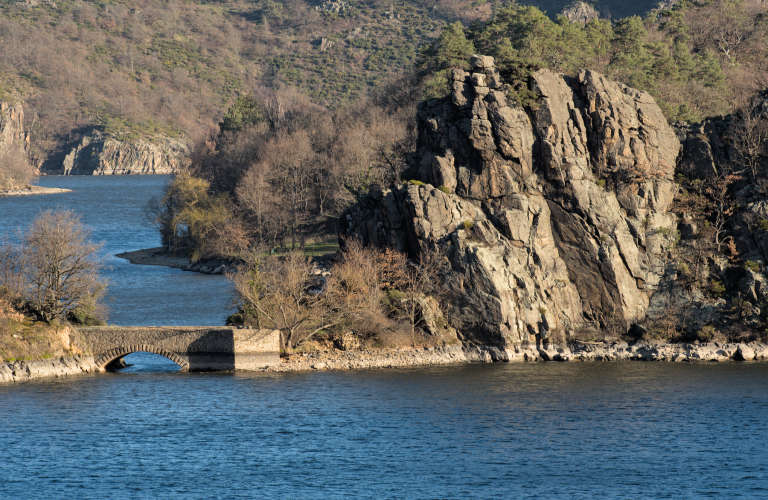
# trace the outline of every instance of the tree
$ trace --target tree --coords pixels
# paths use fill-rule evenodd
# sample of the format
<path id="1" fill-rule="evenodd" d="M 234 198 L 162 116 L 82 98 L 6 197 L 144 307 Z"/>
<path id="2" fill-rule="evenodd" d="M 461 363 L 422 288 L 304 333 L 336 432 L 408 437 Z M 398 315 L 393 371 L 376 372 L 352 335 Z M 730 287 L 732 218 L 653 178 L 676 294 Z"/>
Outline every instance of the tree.
<path id="1" fill-rule="evenodd" d="M 56 212 L 45 211 L 36 218 L 24 239 L 22 265 L 25 282 L 25 292 L 31 308 L 38 317 L 47 322 L 57 319 L 64 319 L 69 315 L 83 309 L 93 309 L 103 295 L 107 285 L 100 279 L 98 274 L 101 267 L 97 255 L 100 245 L 89 242 L 89 232 L 85 229 L 76 215 L 69 211 Z"/>
<path id="2" fill-rule="evenodd" d="M 744 166 L 748 168 L 751 174 L 753 182 L 761 182 L 760 167 L 764 156 L 768 154 L 768 105 L 760 98 L 755 98 L 740 114 L 740 120 L 736 128 L 734 136 L 737 153 Z"/>
<path id="3" fill-rule="evenodd" d="M 253 257 L 231 277 L 240 299 L 241 310 L 245 317 L 245 323 L 258 328 L 280 329 L 282 349 L 289 352 L 305 341 L 321 332 L 353 322 L 355 318 L 364 313 L 380 311 L 380 294 L 378 280 L 363 271 L 376 271 L 371 259 L 362 269 L 357 264 L 366 264 L 366 259 L 358 259 L 351 265 L 335 265 L 330 278 L 325 279 L 313 274 L 313 266 L 310 260 L 300 252 L 294 251 L 283 257 Z"/>

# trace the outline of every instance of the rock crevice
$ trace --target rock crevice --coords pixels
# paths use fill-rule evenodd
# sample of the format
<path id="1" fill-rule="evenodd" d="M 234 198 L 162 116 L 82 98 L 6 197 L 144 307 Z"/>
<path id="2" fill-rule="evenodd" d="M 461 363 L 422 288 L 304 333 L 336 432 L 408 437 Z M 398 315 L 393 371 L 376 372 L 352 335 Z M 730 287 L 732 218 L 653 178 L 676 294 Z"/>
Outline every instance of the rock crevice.
<path id="1" fill-rule="evenodd" d="M 585 331 L 626 326 L 643 318 L 652 292 L 663 274 L 665 253 L 670 243 L 668 235 L 677 221 L 670 211 L 676 187 L 672 179 L 681 143 L 650 95 L 611 81 L 598 73 L 584 70 L 574 79 L 543 69 L 531 75 L 530 88 L 540 96 L 527 110 L 512 103 L 510 87 L 503 82 L 490 57 L 474 56 L 471 71 L 453 70 L 450 96 L 421 104 L 418 116 L 419 140 L 410 182 L 373 194 L 348 212 L 345 236 L 361 238 L 365 243 L 400 248 L 415 256 L 438 248 L 451 263 L 444 279 L 449 292 L 444 304 L 446 316 L 469 344 L 494 346 L 502 352 L 527 343 L 563 342 Z"/>

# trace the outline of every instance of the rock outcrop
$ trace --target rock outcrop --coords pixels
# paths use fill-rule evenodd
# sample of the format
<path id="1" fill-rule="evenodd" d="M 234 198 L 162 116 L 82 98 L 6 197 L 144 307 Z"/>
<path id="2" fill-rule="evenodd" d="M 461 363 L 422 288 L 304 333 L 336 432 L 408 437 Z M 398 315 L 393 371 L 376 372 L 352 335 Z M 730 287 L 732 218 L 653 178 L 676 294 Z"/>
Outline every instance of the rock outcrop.
<path id="1" fill-rule="evenodd" d="M 29 137 L 24 128 L 24 115 L 23 106 L 18 103 L 13 104 L 8 102 L 0 101 L 0 151 L 21 150 L 26 154 L 29 150 Z"/>
<path id="2" fill-rule="evenodd" d="M 591 21 L 598 19 L 600 15 L 596 8 L 592 4 L 582 1 L 574 1 L 563 9 L 562 13 L 569 21 L 583 25 L 587 24 Z"/>
<path id="3" fill-rule="evenodd" d="M 28 361 L 21 361 L 10 363 L 0 363 L 0 383 L 13 383 L 50 378 L 58 378 L 99 372 L 92 356 L 81 355 L 79 356 L 63 357 L 55 359 Z"/>
<path id="4" fill-rule="evenodd" d="M 5 180 L 4 184 L 11 184 L 11 187 L 20 187 L 26 184 L 31 177 L 36 173 L 36 169 L 32 166 L 29 159 L 30 141 L 29 136 L 24 127 L 24 112 L 22 104 L 0 101 L 0 159 L 3 163 L 0 177 Z M 14 185 L 15 181 L 20 181 L 20 185 Z"/>
<path id="5" fill-rule="evenodd" d="M 122 141 L 97 133 L 93 133 L 82 138 L 63 159 L 60 163 L 46 165 L 46 173 L 69 175 L 132 175 L 173 174 L 179 171 L 188 160 L 189 150 L 186 144 L 179 140 L 167 138 L 155 138 L 151 140 L 140 139 L 129 141 Z"/>
<path id="6" fill-rule="evenodd" d="M 419 139 L 412 180 L 390 190 L 374 192 L 348 212 L 343 237 L 361 238 L 365 243 L 407 250 L 414 257 L 437 250 L 446 257 L 444 313 L 466 343 L 489 346 L 497 359 L 510 359 L 519 345 L 561 343 L 592 331 L 620 328 L 623 333 L 630 324 L 643 318 L 653 290 L 665 272 L 664 256 L 677 219 L 669 212 L 676 190 L 673 177 L 681 143 L 650 95 L 611 81 L 596 72 L 583 71 L 574 80 L 544 69 L 534 73 L 529 84 L 539 97 L 527 110 L 513 103 L 511 88 L 503 82 L 490 57 L 474 56 L 471 71 L 453 70 L 450 96 L 421 104 L 418 115 Z"/>

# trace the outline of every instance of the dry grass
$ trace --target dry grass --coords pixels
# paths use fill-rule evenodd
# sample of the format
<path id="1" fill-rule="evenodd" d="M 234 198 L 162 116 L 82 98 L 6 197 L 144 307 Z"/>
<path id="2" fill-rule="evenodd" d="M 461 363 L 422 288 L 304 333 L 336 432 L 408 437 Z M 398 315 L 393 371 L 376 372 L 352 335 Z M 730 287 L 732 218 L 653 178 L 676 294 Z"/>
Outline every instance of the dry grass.
<path id="1" fill-rule="evenodd" d="M 80 353 L 79 349 L 70 343 L 70 327 L 66 325 L 52 325 L 33 321 L 17 311 L 4 300 L 0 298 L 0 361 L 9 362 L 24 360 L 38 360 Z"/>

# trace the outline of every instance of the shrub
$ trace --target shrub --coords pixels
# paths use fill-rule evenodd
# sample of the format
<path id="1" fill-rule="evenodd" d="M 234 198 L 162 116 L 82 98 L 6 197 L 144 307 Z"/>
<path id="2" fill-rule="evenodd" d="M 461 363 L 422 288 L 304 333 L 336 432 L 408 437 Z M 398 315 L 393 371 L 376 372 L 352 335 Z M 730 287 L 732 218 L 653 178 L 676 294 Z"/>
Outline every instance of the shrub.
<path id="1" fill-rule="evenodd" d="M 759 262 L 754 260 L 747 260 L 745 263 L 745 268 L 751 271 L 756 273 L 759 272 L 761 267 Z"/>
<path id="2" fill-rule="evenodd" d="M 716 280 L 712 280 L 710 283 L 709 289 L 712 294 L 717 297 L 722 297 L 726 292 L 726 288 L 722 281 Z"/>
<path id="3" fill-rule="evenodd" d="M 696 340 L 703 342 L 712 342 L 715 338 L 719 336 L 718 330 L 714 327 L 710 325 L 703 325 L 696 333 Z"/>

